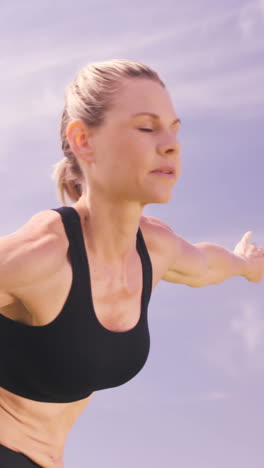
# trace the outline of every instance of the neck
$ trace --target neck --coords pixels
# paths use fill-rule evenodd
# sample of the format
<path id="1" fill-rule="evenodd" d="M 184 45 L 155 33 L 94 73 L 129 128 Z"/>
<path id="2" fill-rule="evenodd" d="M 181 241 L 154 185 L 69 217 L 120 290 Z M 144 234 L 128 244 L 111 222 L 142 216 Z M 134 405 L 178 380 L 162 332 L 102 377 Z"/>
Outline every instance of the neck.
<path id="1" fill-rule="evenodd" d="M 80 216 L 83 230 L 89 249 L 93 256 L 103 263 L 111 264 L 114 267 L 126 267 L 131 257 L 135 254 L 137 235 L 142 214 L 143 207 L 137 204 L 126 201 L 124 203 L 108 200 L 102 200 L 99 196 L 94 197 L 86 194 L 81 197 L 76 203 L 72 205 L 78 212 Z"/>

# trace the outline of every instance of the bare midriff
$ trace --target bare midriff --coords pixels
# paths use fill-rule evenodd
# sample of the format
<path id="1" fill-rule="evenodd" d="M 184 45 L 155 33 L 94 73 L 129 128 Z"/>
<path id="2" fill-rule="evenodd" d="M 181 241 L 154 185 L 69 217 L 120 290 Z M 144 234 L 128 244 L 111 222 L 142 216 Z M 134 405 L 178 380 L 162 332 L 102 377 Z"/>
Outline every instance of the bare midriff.
<path id="1" fill-rule="evenodd" d="M 0 443 L 14 451 L 21 452 L 43 468 L 63 468 L 63 462 L 64 448 L 67 436 L 71 428 L 78 417 L 84 410 L 87 406 L 93 394 L 86 398 L 77 402 L 69 403 L 45 403 L 29 400 L 14 394 L 0 387 Z"/>

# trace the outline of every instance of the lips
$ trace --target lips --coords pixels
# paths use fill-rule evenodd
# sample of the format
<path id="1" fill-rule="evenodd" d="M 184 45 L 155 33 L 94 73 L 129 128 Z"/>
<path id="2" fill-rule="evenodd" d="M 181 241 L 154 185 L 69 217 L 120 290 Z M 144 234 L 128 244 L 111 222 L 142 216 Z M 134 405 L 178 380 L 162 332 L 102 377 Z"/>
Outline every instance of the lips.
<path id="1" fill-rule="evenodd" d="M 175 169 L 172 167 L 168 166 L 165 166 L 158 168 L 155 170 L 151 172 L 162 172 L 164 171 L 169 172 L 173 174 L 175 173 Z"/>

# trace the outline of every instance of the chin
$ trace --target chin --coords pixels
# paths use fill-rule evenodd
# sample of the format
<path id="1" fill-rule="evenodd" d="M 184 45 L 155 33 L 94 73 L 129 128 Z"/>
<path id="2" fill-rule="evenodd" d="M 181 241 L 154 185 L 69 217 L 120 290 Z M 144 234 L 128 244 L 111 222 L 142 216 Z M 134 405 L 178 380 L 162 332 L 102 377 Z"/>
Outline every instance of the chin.
<path id="1" fill-rule="evenodd" d="M 164 198 L 166 197 L 161 198 L 155 202 L 153 203 L 158 203 L 163 204 L 167 203 L 171 200 L 172 196 L 170 195 L 171 196 Z"/>
<path id="2" fill-rule="evenodd" d="M 172 193 L 168 193 L 170 194 L 166 194 L 160 195 L 162 194 L 158 194 L 155 196 L 151 196 L 147 199 L 145 204 L 164 204 L 169 202 L 172 198 Z"/>

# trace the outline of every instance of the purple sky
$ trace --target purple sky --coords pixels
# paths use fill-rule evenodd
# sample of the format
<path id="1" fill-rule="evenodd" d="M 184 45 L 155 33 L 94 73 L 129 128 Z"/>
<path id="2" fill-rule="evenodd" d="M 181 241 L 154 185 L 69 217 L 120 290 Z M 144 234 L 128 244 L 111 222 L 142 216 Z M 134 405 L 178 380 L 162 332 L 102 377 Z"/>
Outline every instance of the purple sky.
<path id="1" fill-rule="evenodd" d="M 0 236 L 13 232 L 39 211 L 60 206 L 51 176 L 52 165 L 62 158 L 59 135 L 64 90 L 77 72 L 88 62 L 118 58 L 126 58 L 146 63 L 158 72 L 170 91 L 176 113 L 183 120 L 179 136 L 182 146 L 182 173 L 168 204 L 146 206 L 143 214 L 154 216 L 168 223 L 175 232 L 190 242 L 213 242 L 232 250 L 246 231 L 253 231 L 252 241 L 264 247 L 263 196 L 264 149 L 263 137 L 264 113 L 264 0 L 248 2 L 243 0 L 197 0 L 150 2 L 94 1 L 3 1 L 0 6 L 1 54 L 0 94 L 2 118 L 0 168 L 2 201 Z M 97 392 L 68 435 L 65 451 L 65 468 L 111 467 L 116 468 L 176 468 L 263 468 L 264 458 L 263 435 L 264 348 L 263 283 L 250 283 L 240 276 L 217 285 L 201 288 L 193 288 L 161 281 L 152 295 L 149 307 L 149 322 L 151 337 L 150 355 L 144 368 L 135 378 L 123 386 Z"/>

